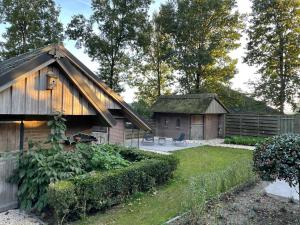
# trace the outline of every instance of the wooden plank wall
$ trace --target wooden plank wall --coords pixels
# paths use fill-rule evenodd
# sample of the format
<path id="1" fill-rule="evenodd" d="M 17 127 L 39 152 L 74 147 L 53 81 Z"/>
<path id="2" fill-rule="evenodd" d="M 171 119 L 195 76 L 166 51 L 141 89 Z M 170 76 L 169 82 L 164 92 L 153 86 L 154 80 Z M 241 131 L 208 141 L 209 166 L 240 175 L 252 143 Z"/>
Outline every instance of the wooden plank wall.
<path id="1" fill-rule="evenodd" d="M 0 212 L 15 208 L 18 206 L 17 190 L 17 186 L 13 184 L 7 182 L 7 179 L 12 175 L 13 171 L 16 167 L 16 162 L 17 162 L 15 158 L 3 159 L 0 158 Z"/>
<path id="2" fill-rule="evenodd" d="M 247 114 L 227 114 L 225 118 L 225 135 L 228 136 L 238 135 L 243 136 L 272 136 L 285 133 L 295 133 L 295 116 L 269 115 Z"/>
<path id="3" fill-rule="evenodd" d="M 65 115 L 96 115 L 95 111 L 91 105 L 89 104 L 87 100 L 72 83 L 68 80 L 63 71 L 60 71 L 56 66 L 50 66 L 44 68 L 39 71 L 29 74 L 24 75 L 24 77 L 16 82 L 10 87 L 1 92 L 0 93 L 0 114 L 11 114 L 18 115 L 22 114 L 31 115 L 47 115 L 52 114 L 58 111 L 63 111 Z M 90 80 L 84 76 L 83 77 L 85 80 L 95 92 L 95 93 L 108 109 L 120 109 L 120 106 L 111 97 L 106 95 L 103 91 Z M 57 86 L 52 90 L 47 90 L 47 73 L 51 71 L 58 76 Z"/>
<path id="4" fill-rule="evenodd" d="M 15 151 L 19 150 L 19 145 L 20 141 L 19 137 L 20 133 L 19 128 L 19 122 L 1 122 L 0 125 L 0 152 Z"/>

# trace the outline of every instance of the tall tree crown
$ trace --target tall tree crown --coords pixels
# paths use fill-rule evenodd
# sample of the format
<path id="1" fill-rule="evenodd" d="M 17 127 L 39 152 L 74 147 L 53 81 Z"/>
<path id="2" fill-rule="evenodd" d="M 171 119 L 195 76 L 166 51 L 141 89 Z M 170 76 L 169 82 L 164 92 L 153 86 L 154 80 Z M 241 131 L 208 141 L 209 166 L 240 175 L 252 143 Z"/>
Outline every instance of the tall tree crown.
<path id="1" fill-rule="evenodd" d="M 260 80 L 254 82 L 255 91 L 255 95 L 263 99 L 273 105 L 283 113 L 285 104 L 288 103 L 295 106 L 295 98 L 298 94 L 300 85 L 299 73 L 300 63 L 299 59 L 300 53 L 300 0 L 253 0 L 252 11 L 249 28 L 247 30 L 249 38 L 247 46 L 247 55 L 244 60 L 250 65 L 255 65 L 259 68 L 258 72 L 261 76 Z"/>
<path id="2" fill-rule="evenodd" d="M 172 37 L 176 52 L 175 56 L 174 66 L 177 70 L 181 71 L 183 75 L 179 81 L 184 92 L 198 92 L 201 86 L 219 83 L 227 83 L 233 76 L 235 72 L 235 66 L 237 62 L 229 56 L 230 51 L 236 49 L 239 45 L 238 41 L 241 36 L 239 32 L 242 27 L 242 23 L 240 14 L 234 10 L 236 6 L 236 0 L 176 0 L 169 2 L 161 7 L 161 14 L 164 15 L 163 19 L 165 32 L 169 33 Z"/>
<path id="3" fill-rule="evenodd" d="M 9 58 L 49 44 L 57 43 L 63 40 L 63 25 L 58 20 L 60 10 L 55 6 L 55 2 L 52 0 L 0 0 L 0 22 L 7 25 L 6 31 L 3 35 L 4 41 L 0 43 L 1 45 L 1 50 L 0 54 L 3 59 Z"/>
<path id="4" fill-rule="evenodd" d="M 145 41 L 144 31 L 148 29 L 147 20 L 147 14 L 151 1 L 152 0 L 92 0 L 93 15 L 88 19 L 81 15 L 74 16 L 70 24 L 68 25 L 67 34 L 71 39 L 79 41 L 83 44 L 88 54 L 93 60 L 97 60 L 99 62 L 100 66 L 98 75 L 113 89 L 119 92 L 123 90 L 120 84 L 121 82 L 125 81 L 128 74 L 132 56 L 139 46 L 143 45 Z"/>

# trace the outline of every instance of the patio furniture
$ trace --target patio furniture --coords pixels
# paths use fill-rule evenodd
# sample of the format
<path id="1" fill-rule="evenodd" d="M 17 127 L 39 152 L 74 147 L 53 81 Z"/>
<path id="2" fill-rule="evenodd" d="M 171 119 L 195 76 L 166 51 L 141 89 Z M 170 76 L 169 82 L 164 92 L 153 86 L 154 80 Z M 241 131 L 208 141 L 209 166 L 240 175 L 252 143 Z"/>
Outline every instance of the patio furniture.
<path id="1" fill-rule="evenodd" d="M 156 144 L 154 142 L 154 135 L 151 133 L 148 133 L 144 134 L 144 136 L 142 142 L 143 145 L 152 145 Z"/>
<path id="2" fill-rule="evenodd" d="M 174 138 L 173 141 L 174 145 L 187 145 L 187 143 L 185 137 L 185 133 L 181 133 L 178 138 Z"/>
<path id="3" fill-rule="evenodd" d="M 166 138 L 164 137 L 159 137 L 158 140 L 158 144 L 161 145 L 166 145 Z"/>

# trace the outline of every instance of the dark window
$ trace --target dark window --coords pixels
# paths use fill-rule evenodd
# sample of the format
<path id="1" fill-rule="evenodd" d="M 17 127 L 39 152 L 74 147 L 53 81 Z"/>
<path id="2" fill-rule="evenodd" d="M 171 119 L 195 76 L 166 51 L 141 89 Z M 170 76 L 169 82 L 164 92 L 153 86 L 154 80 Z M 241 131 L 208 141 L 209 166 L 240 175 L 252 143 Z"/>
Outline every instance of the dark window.
<path id="1" fill-rule="evenodd" d="M 176 121 L 176 128 L 178 128 L 182 125 L 181 124 L 180 118 L 177 118 Z"/>
<path id="2" fill-rule="evenodd" d="M 165 118 L 163 120 L 163 127 L 168 127 L 168 120 L 169 119 Z"/>

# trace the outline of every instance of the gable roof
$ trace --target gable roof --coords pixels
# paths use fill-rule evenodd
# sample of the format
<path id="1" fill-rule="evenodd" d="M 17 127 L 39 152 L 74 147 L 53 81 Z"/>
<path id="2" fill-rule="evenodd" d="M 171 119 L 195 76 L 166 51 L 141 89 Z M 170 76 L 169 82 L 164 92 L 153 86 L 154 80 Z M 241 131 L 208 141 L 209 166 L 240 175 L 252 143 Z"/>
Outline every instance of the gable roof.
<path id="1" fill-rule="evenodd" d="M 142 129 L 151 130 L 151 128 L 137 115 L 133 111 L 125 101 L 116 93 L 106 85 L 90 70 L 74 56 L 62 45 L 50 45 L 43 48 L 37 49 L 28 53 L 22 54 L 4 61 L 0 62 L 0 92 L 10 86 L 25 74 L 39 70 L 55 62 L 56 62 L 70 80 L 88 100 L 89 102 L 105 120 L 109 126 L 114 126 L 117 122 L 109 111 L 95 94 L 86 82 L 80 77 L 83 75 L 87 77 L 105 93 L 118 103 L 126 116 L 137 126 Z"/>
<path id="2" fill-rule="evenodd" d="M 219 101 L 216 94 L 209 93 L 205 93 L 203 94 L 194 94 L 182 95 L 160 96 L 158 99 L 154 104 L 151 109 L 155 114 L 155 112 L 164 113 L 173 113 L 194 114 L 206 114 L 209 107 L 213 101 L 215 101 L 225 110 L 222 112 L 228 112 L 227 108 Z"/>

